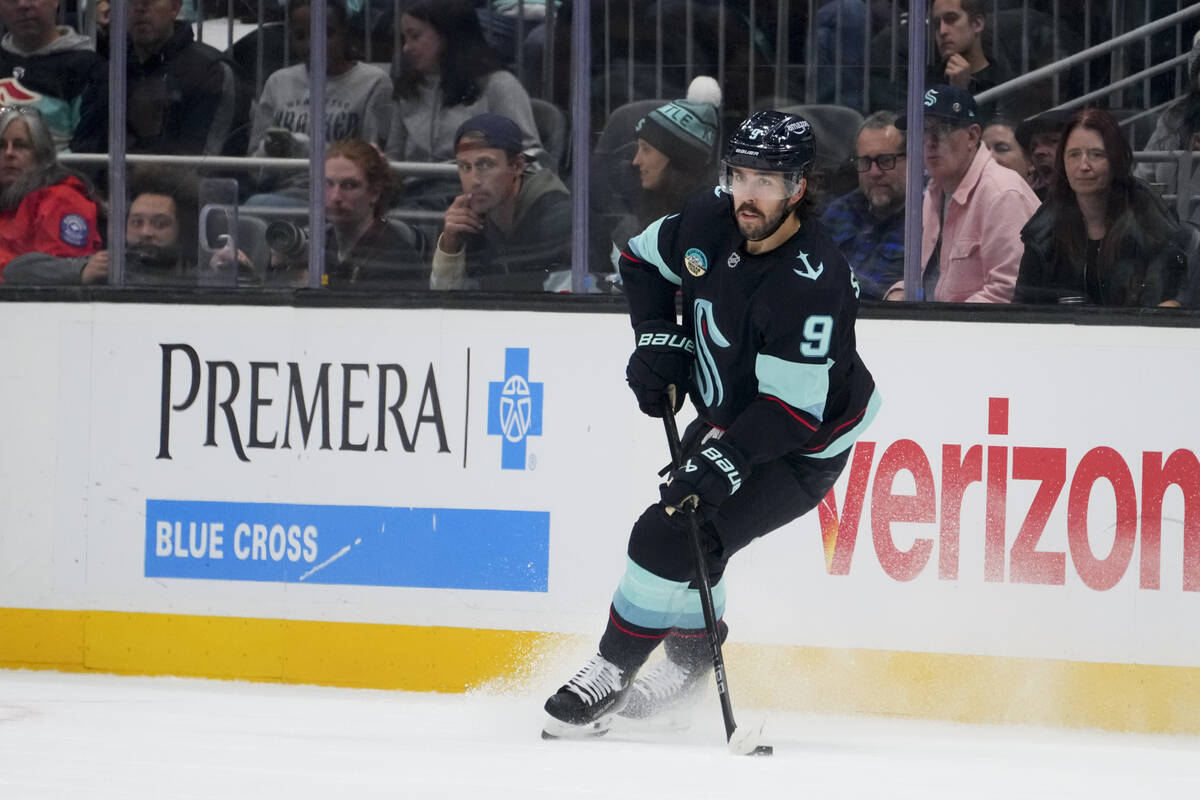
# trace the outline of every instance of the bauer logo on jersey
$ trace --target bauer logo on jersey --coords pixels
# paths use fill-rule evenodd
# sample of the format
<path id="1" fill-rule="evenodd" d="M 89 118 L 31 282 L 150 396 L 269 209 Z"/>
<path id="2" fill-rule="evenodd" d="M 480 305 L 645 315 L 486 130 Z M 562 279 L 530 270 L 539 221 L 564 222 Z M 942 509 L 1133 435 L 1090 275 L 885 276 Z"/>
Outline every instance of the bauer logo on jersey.
<path id="1" fill-rule="evenodd" d="M 83 216 L 76 214 L 68 214 L 60 220 L 60 239 L 65 243 L 74 247 L 81 247 L 88 241 L 89 225 Z"/>
<path id="2" fill-rule="evenodd" d="M 488 423 L 488 436 L 501 436 L 501 469 L 522 469 L 532 466 L 532 456 L 527 460 L 527 437 L 542 435 L 543 383 L 529 381 L 530 348 L 506 348 L 504 380 L 489 382 Z"/>
<path id="3" fill-rule="evenodd" d="M 701 277 L 707 272 L 708 266 L 707 256 L 700 250 L 696 248 L 691 248 L 685 252 L 684 259 L 684 263 L 689 273 L 695 277 Z"/>

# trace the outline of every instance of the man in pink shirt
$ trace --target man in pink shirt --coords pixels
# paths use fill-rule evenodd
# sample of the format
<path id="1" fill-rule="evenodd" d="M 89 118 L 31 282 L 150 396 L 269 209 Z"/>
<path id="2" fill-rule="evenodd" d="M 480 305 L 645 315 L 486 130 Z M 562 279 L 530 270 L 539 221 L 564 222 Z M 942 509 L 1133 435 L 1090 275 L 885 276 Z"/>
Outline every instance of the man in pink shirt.
<path id="1" fill-rule="evenodd" d="M 922 213 L 922 299 L 943 302 L 1011 302 L 1024 247 L 1019 232 L 1041 203 L 1022 177 L 994 161 L 986 147 L 981 147 L 981 126 L 975 101 L 966 90 L 946 85 L 930 87 L 925 96 L 924 164 L 930 179 L 924 197 Z M 903 283 L 898 281 L 887 293 L 885 300 L 904 300 Z M 901 116 L 896 127 L 906 130 L 907 119 Z"/>

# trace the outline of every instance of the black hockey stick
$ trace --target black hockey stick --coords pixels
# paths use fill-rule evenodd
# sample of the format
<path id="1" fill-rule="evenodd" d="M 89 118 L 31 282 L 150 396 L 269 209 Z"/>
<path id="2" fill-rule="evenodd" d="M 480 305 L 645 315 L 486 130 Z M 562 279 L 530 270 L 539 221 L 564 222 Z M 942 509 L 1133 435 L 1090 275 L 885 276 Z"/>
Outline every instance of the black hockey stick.
<path id="1" fill-rule="evenodd" d="M 691 505 L 683 511 L 688 522 L 689 536 L 696 572 L 707 637 L 711 650 L 714 673 L 724 721 L 728 744 L 732 752 L 739 755 L 773 755 L 773 748 L 769 745 L 759 745 L 757 741 L 760 730 L 738 730 L 734 717 L 726 677 L 720 638 L 712 595 L 712 591 L 700 537 L 695 505 Z M 671 455 L 672 468 L 678 469 L 682 464 L 683 454 L 672 402 L 668 400 L 664 408 L 663 420 Z"/>

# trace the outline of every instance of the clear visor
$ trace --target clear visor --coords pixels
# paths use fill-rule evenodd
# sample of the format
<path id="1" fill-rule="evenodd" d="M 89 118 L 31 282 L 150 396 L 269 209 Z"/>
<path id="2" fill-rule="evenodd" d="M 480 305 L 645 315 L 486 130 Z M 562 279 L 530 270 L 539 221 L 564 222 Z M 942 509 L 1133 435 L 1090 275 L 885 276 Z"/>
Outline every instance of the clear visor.
<path id="1" fill-rule="evenodd" d="M 722 161 L 718 186 L 725 192 L 739 196 L 750 196 L 770 200 L 782 200 L 792 197 L 800 190 L 801 178 L 799 172 L 759 171 L 744 167 L 734 166 Z"/>

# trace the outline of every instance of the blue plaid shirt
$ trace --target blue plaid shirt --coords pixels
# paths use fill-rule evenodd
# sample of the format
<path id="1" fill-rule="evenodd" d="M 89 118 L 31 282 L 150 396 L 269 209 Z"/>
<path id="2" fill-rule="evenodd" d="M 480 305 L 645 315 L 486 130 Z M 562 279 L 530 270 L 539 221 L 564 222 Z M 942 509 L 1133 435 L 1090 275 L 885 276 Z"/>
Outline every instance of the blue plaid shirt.
<path id="1" fill-rule="evenodd" d="M 904 228 L 905 218 L 903 210 L 884 220 L 877 220 L 870 213 L 867 199 L 861 191 L 856 190 L 834 200 L 826 210 L 821 220 L 825 230 L 853 268 L 861 290 L 861 299 L 882 300 L 889 287 L 903 279 L 904 261 Z"/>

